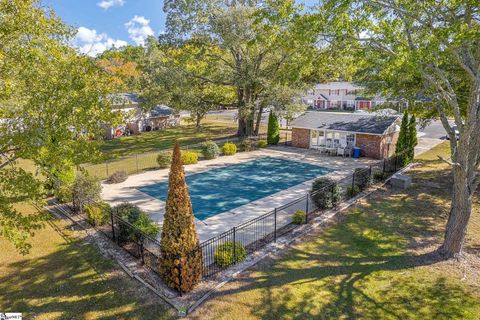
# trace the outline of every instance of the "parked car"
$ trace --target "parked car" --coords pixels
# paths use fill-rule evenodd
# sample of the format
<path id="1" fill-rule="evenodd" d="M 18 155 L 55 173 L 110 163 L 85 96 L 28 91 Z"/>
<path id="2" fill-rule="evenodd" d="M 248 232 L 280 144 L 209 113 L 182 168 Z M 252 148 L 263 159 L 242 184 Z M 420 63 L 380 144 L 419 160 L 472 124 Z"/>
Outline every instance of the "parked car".
<path id="1" fill-rule="evenodd" d="M 451 127 L 455 134 L 456 140 L 459 140 L 460 136 L 460 134 L 457 126 L 455 125 L 454 125 Z M 448 141 L 450 138 L 450 136 L 448 135 L 446 137 Z"/>

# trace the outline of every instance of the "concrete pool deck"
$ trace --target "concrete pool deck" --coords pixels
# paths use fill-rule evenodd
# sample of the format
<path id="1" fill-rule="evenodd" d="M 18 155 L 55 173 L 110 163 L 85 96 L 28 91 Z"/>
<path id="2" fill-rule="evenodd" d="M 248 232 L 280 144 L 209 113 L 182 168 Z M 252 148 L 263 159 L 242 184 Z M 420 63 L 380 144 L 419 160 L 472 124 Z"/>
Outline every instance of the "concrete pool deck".
<path id="1" fill-rule="evenodd" d="M 341 179 L 352 173 L 355 168 L 369 165 L 379 161 L 365 158 L 357 159 L 326 156 L 320 155 L 317 151 L 290 147 L 279 146 L 248 152 L 242 152 L 232 156 L 225 156 L 210 160 L 201 161 L 197 164 L 184 166 L 187 175 L 233 164 L 247 162 L 264 156 L 277 157 L 304 162 L 334 169 L 335 171 L 326 175 L 335 179 Z M 204 241 L 243 223 L 297 199 L 309 192 L 313 179 L 263 198 L 203 220 L 195 219 L 200 241 Z M 125 182 L 118 184 L 102 184 L 102 199 L 113 206 L 121 203 L 128 202 L 136 205 L 151 215 L 152 219 L 161 225 L 163 221 L 165 202 L 150 196 L 136 189 L 137 188 L 168 180 L 169 169 L 147 171 L 140 174 L 129 176 Z"/>

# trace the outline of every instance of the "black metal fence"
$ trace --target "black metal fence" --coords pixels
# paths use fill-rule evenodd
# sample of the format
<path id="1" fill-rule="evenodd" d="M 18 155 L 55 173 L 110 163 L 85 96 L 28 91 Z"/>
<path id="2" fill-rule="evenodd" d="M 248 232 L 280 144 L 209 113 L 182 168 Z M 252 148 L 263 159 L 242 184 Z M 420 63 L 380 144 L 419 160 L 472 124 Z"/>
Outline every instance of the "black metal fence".
<path id="1" fill-rule="evenodd" d="M 283 128 L 281 128 L 279 132 L 279 145 L 283 145 L 290 146 L 292 143 L 292 133 L 291 129 Z M 255 137 L 261 140 L 267 140 L 267 133 L 260 133 Z"/>
<path id="2" fill-rule="evenodd" d="M 155 151 L 112 159 L 99 163 L 82 164 L 79 169 L 86 171 L 89 175 L 94 176 L 100 179 L 106 179 L 115 172 L 120 171 L 124 171 L 128 174 L 137 174 L 147 170 L 160 169 L 157 160 L 158 155 L 162 152 L 168 151 L 170 149 L 164 149 Z M 256 149 L 257 146 L 247 150 L 242 150 L 242 141 L 247 140 L 266 140 L 267 136 L 265 133 L 261 133 L 261 134 L 243 139 L 236 136 L 214 140 L 220 146 L 227 142 L 233 142 L 239 145 L 238 151 L 250 151 Z M 285 130 L 280 131 L 280 144 L 291 145 L 291 131 Z M 201 147 L 201 143 L 184 146 L 180 148 L 185 151 L 193 151 L 198 152 Z"/>
<path id="3" fill-rule="evenodd" d="M 160 265 L 161 261 L 160 256 L 160 242 L 156 239 L 150 236 L 119 216 L 113 210 L 110 214 L 110 219 L 106 225 L 96 227 L 120 247 L 139 260 L 141 264 L 158 274 L 160 274 Z"/>
<path id="4" fill-rule="evenodd" d="M 264 247 L 268 244 L 274 242 L 280 237 L 290 232 L 300 224 L 305 224 L 329 209 L 335 208 L 339 203 L 353 197 L 359 192 L 367 188 L 373 183 L 385 181 L 386 179 L 405 165 L 405 155 L 396 155 L 367 167 L 355 169 L 354 173 L 342 179 L 326 185 L 313 192 L 308 192 L 285 205 L 276 208 L 271 211 L 230 229 L 201 243 L 198 248 L 186 255 L 197 254 L 201 250 L 203 261 L 203 279 L 210 278 L 219 272 L 245 260 L 252 253 Z M 149 236 L 112 212 L 110 221 L 107 225 L 100 227 L 107 236 L 146 266 L 153 271 L 160 274 L 161 254 L 161 245 L 159 241 Z M 318 207 L 314 199 L 320 196 L 328 206 Z"/>

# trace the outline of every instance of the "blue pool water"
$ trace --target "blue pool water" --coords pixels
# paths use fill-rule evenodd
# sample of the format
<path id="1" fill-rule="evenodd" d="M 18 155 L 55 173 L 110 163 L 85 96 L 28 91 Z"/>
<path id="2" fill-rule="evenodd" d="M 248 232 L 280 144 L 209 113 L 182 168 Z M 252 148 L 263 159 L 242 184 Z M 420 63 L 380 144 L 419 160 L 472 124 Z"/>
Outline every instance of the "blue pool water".
<path id="1" fill-rule="evenodd" d="M 238 207 L 315 178 L 332 172 L 332 169 L 297 161 L 293 161 L 281 158 L 269 157 L 264 157 L 247 162 L 226 166 L 188 175 L 186 179 L 192 203 L 194 214 L 198 219 L 203 220 L 218 214 Z M 168 188 L 168 181 L 139 188 L 138 190 L 165 202 Z"/>

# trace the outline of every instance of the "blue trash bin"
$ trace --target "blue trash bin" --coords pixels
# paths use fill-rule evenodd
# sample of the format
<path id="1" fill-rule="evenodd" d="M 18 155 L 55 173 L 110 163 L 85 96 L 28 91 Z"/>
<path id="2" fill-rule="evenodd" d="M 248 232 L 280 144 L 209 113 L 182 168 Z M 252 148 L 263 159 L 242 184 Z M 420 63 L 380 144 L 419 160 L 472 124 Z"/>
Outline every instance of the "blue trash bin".
<path id="1" fill-rule="evenodd" d="M 359 158 L 361 153 L 361 149 L 358 147 L 354 147 L 353 150 L 353 158 Z"/>

